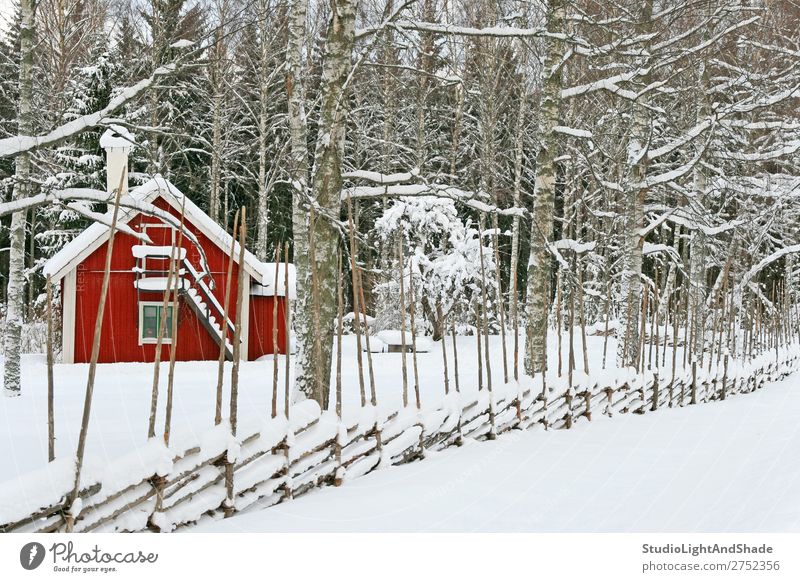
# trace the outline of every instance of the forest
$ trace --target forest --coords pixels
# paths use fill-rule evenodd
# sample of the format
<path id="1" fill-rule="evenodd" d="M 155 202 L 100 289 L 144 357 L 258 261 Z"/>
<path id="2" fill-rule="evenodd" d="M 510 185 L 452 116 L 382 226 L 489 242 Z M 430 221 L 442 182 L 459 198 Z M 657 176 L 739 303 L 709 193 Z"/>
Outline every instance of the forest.
<path id="1" fill-rule="evenodd" d="M 658 334 L 682 342 L 694 362 L 753 351 L 754 338 L 772 343 L 767 328 L 787 336 L 796 318 L 800 125 L 800 6 L 788 0 L 615 1 L 423 0 L 18 0 L 7 13 L 0 49 L 0 178 L 3 190 L 0 268 L 4 315 L 5 393 L 20 392 L 20 353 L 41 350 L 46 297 L 42 264 L 114 204 L 105 189 L 105 158 L 98 139 L 108 126 L 124 128 L 137 138 L 130 160 L 131 184 L 162 174 L 230 232 L 237 209 L 246 207 L 247 244 L 261 260 L 282 260 L 285 245 L 297 270 L 298 297 L 293 307 L 295 391 L 324 404 L 328 402 L 340 280 L 353 326 L 375 331 L 404 328 L 409 310 L 418 331 L 436 341 L 453 334 L 484 337 L 501 335 L 505 379 L 534 376 L 545 368 L 549 327 L 557 327 L 560 376 L 562 331 L 571 338 L 564 369 L 589 371 L 588 357 L 573 350 L 572 334 L 615 335 L 615 353 L 607 354 L 608 366 L 643 368 L 646 337 L 658 360 Z"/>

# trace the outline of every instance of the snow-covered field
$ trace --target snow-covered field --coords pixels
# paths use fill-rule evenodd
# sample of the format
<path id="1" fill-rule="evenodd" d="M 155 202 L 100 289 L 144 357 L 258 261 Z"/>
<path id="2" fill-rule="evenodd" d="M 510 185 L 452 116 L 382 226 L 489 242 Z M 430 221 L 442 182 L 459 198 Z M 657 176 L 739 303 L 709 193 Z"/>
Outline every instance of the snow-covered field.
<path id="1" fill-rule="evenodd" d="M 265 510 L 251 511 L 221 523 L 201 522 L 197 530 L 243 531 L 292 530 L 376 531 L 461 530 L 495 531 L 756 530 L 800 530 L 800 469 L 794 461 L 800 442 L 796 411 L 800 409 L 800 394 L 791 378 L 754 394 L 738 396 L 725 402 L 635 416 L 601 417 L 568 431 L 509 433 L 494 442 L 476 443 L 434 454 L 423 462 L 390 469 Z M 99 365 L 85 465 L 88 473 L 142 447 L 146 439 L 152 377 L 151 364 Z M 7 482 L 47 464 L 46 376 L 43 356 L 25 356 L 23 394 L 20 398 L 0 398 L 0 447 L 5 461 L 0 469 L 0 482 Z M 189 362 L 176 365 L 172 442 L 174 449 L 196 444 L 213 424 L 217 362 Z M 57 457 L 74 455 L 83 403 L 87 365 L 56 365 L 55 378 Z M 269 359 L 242 364 L 239 403 L 241 425 L 258 423 L 269 414 L 272 390 L 273 361 Z M 400 354 L 374 354 L 379 409 L 394 411 L 402 405 Z M 431 352 L 419 355 L 421 399 L 424 409 L 438 408 L 444 398 L 441 345 L 435 343 Z M 345 417 L 358 414 L 360 401 L 354 336 L 344 338 L 343 409 Z M 461 392 L 474 393 L 477 388 L 477 350 L 475 337 L 458 337 Z M 592 379 L 616 375 L 614 370 L 601 370 L 603 338 L 588 338 Z M 492 373 L 496 386 L 503 383 L 500 337 L 491 337 Z M 163 425 L 167 365 L 163 365 L 158 427 Z M 451 386 L 454 382 L 452 343 L 447 341 Z M 279 386 L 283 389 L 284 358 L 279 358 Z M 409 392 L 413 402 L 413 375 L 409 356 Z M 551 352 L 551 372 L 556 374 L 556 354 Z M 614 340 L 609 341 L 609 362 L 613 362 Z M 225 407 L 227 411 L 229 373 L 226 373 Z M 580 350 L 575 357 L 582 369 Z"/>
<path id="2" fill-rule="evenodd" d="M 701 532 L 800 531 L 800 422 L 800 389 L 796 378 L 791 377 L 753 394 L 737 396 L 724 402 L 664 410 L 642 416 L 623 415 L 610 419 L 602 417 L 569 430 L 512 432 L 500 436 L 496 441 L 476 442 L 430 455 L 425 461 L 378 471 L 339 487 L 319 490 L 291 502 L 218 521 L 203 521 L 191 531 L 218 532 L 377 531 L 458 531 Z"/>

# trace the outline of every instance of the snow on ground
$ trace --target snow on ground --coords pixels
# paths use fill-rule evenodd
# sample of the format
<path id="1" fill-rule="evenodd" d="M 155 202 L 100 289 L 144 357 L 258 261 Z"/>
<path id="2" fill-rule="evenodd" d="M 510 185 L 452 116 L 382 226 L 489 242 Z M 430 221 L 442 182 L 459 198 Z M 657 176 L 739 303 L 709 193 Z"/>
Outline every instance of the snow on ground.
<path id="1" fill-rule="evenodd" d="M 223 523 L 204 523 L 197 529 L 244 530 L 568 530 L 800 530 L 800 476 L 793 456 L 800 447 L 795 411 L 800 409 L 800 396 L 790 379 L 752 395 L 737 396 L 725 402 L 635 416 L 597 418 L 570 431 L 511 433 L 492 443 L 476 443 L 435 454 L 423 462 L 380 471 L 336 489 L 325 490 L 267 510 L 247 513 Z M 87 472 L 141 450 L 146 440 L 152 378 L 152 364 L 99 365 L 87 450 Z M 0 398 L 0 451 L 5 461 L 0 469 L 0 483 L 45 466 L 47 451 L 46 406 L 46 370 L 43 356 L 31 355 L 23 360 L 23 395 L 18 398 Z M 217 362 L 185 362 L 176 364 L 172 443 L 175 450 L 197 444 L 212 426 Z M 56 365 L 55 378 L 57 458 L 75 454 L 88 365 Z M 259 422 L 269 414 L 272 391 L 273 360 L 269 358 L 242 364 L 239 403 L 240 427 Z M 401 354 L 376 353 L 374 359 L 379 408 L 390 412 L 401 407 Z M 418 357 L 423 409 L 439 408 L 443 398 L 441 342 Z M 354 336 L 346 336 L 343 347 L 344 417 L 357 415 L 360 401 Z M 474 393 L 477 388 L 476 337 L 458 337 L 461 392 Z M 593 381 L 617 374 L 614 370 L 601 370 L 603 338 L 589 337 L 590 364 Z M 491 337 L 492 370 L 495 386 L 503 383 L 500 337 Z M 167 372 L 162 364 L 158 427 L 162 430 Z M 447 340 L 451 387 L 454 383 L 452 343 Z M 409 397 L 413 403 L 413 375 L 409 356 Z M 279 356 L 279 386 L 283 387 L 284 358 Z M 226 370 L 225 412 L 228 405 L 229 364 Z M 549 360 L 552 374 L 557 370 L 555 350 Z M 613 362 L 614 339 L 608 341 L 609 362 Z M 582 368 L 580 349 L 575 356 Z"/>
<path id="2" fill-rule="evenodd" d="M 664 410 L 642 416 L 630 415 L 596 419 L 570 430 L 511 432 L 500 436 L 496 441 L 476 442 L 430 455 L 425 461 L 378 471 L 335 488 L 320 489 L 290 502 L 215 522 L 208 518 L 190 531 L 204 532 L 393 531 L 433 532 L 456 531 L 680 532 L 800 531 L 800 464 L 796 463 L 800 442 L 800 425 L 797 421 L 800 399 L 796 378 L 791 377 L 753 394 L 737 396 L 723 402 Z"/>

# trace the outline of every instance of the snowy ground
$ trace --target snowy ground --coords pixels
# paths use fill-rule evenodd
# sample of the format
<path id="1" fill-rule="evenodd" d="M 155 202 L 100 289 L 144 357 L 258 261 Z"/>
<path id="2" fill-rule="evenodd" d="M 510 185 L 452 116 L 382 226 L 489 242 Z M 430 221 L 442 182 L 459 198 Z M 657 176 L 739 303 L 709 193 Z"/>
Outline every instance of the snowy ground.
<path id="1" fill-rule="evenodd" d="M 800 407 L 800 395 L 789 380 L 752 395 L 737 396 L 727 402 L 659 412 L 639 417 L 600 418 L 569 431 L 512 433 L 493 443 L 474 443 L 434 455 L 421 463 L 380 471 L 336 489 L 325 490 L 271 509 L 252 512 L 221 523 L 205 523 L 200 527 L 227 531 L 274 530 L 601 530 L 800 530 L 800 469 L 794 461 L 800 442 L 795 413 Z M 153 367 L 148 364 L 99 365 L 86 458 L 88 472 L 140 447 L 145 443 Z M 25 356 L 23 364 L 23 395 L 18 398 L 0 398 L 0 450 L 5 461 L 0 469 L 2 483 L 47 464 L 46 376 L 43 356 Z M 175 450 L 193 444 L 212 426 L 217 362 L 191 362 L 177 364 L 172 439 Z M 55 375 L 57 457 L 74 455 L 88 369 L 87 365 L 57 365 Z M 259 422 L 270 412 L 273 362 L 269 359 L 242 364 L 239 406 L 241 425 Z M 401 354 L 374 354 L 379 407 L 390 412 L 401 407 Z M 419 355 L 422 408 L 438 408 L 443 398 L 441 344 L 435 344 L 431 352 Z M 354 336 L 347 336 L 343 345 L 344 416 L 358 413 L 359 397 Z M 477 387 L 477 351 L 475 337 L 458 337 L 461 392 L 474 393 Z M 589 337 L 591 376 L 614 375 L 614 370 L 601 370 L 603 338 Z M 500 339 L 491 337 L 492 371 L 496 386 L 503 382 Z M 164 395 L 167 365 L 163 365 L 158 428 L 163 427 Z M 409 359 L 409 392 L 413 402 L 413 376 Z M 283 388 L 284 358 L 279 358 L 280 384 Z M 452 385 L 452 344 L 447 340 Z M 609 362 L 613 362 L 614 340 L 609 341 Z M 551 372 L 556 373 L 556 354 L 551 354 Z M 580 349 L 575 356 L 582 369 Z"/>
<path id="2" fill-rule="evenodd" d="M 580 424 L 574 430 L 510 432 L 491 442 L 474 443 L 436 453 L 423 461 L 378 471 L 337 488 L 317 490 L 292 502 L 218 521 L 203 521 L 191 531 L 217 532 L 378 531 L 456 531 L 681 532 L 800 531 L 800 425 L 797 421 L 800 399 L 796 378 L 789 378 L 753 394 L 737 396 L 724 402 L 661 411 L 643 416 L 627 415 Z"/>

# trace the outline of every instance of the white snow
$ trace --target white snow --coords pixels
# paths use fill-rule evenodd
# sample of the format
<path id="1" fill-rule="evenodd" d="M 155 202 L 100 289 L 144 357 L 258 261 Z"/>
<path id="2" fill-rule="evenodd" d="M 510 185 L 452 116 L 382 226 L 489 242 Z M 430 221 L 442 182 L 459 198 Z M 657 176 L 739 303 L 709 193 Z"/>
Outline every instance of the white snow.
<path id="1" fill-rule="evenodd" d="M 172 290 L 177 289 L 190 289 L 192 283 L 188 280 L 183 278 L 175 278 L 170 282 L 169 277 L 146 277 L 134 281 L 134 287 L 142 291 L 164 291 L 168 289 Z"/>
<path id="2" fill-rule="evenodd" d="M 251 295 L 262 296 L 286 296 L 286 275 L 287 263 L 270 263 L 262 262 L 259 266 L 262 277 L 263 284 L 253 283 L 250 291 Z M 294 265 L 290 263 L 288 265 L 288 280 L 289 290 L 288 295 L 290 300 L 296 299 L 296 273 Z M 275 289 L 276 269 L 277 267 L 277 287 Z"/>
<path id="3" fill-rule="evenodd" d="M 738 396 L 724 402 L 661 411 L 643 416 L 624 415 L 610 419 L 601 417 L 570 430 L 510 432 L 493 441 L 474 443 L 428 455 L 423 462 L 381 470 L 337 488 L 326 488 L 275 508 L 238 515 L 223 521 L 206 520 L 190 530 L 199 532 L 388 531 L 440 532 L 444 531 L 661 532 L 700 531 L 716 532 L 765 531 L 800 531 L 800 468 L 795 459 L 800 443 L 800 428 L 794 416 L 800 401 L 795 379 L 789 378 L 753 394 Z"/>
<path id="4" fill-rule="evenodd" d="M 193 41 L 186 39 L 181 39 L 172 43 L 169 47 L 176 48 L 187 48 L 195 45 L 194 41 Z"/>
<path id="5" fill-rule="evenodd" d="M 171 258 L 175 252 L 172 246 L 168 246 L 135 245 L 132 248 L 132 255 L 136 258 L 145 258 L 149 257 L 160 258 Z M 177 252 L 178 260 L 183 260 L 186 256 L 186 249 L 182 247 Z"/>
<path id="6" fill-rule="evenodd" d="M 412 341 L 416 340 L 416 349 L 418 353 L 427 352 L 432 349 L 432 341 L 430 337 L 416 335 L 418 336 L 414 337 L 408 329 L 405 333 L 405 344 L 410 351 L 412 345 Z M 403 346 L 403 335 L 401 330 L 383 330 L 377 334 L 378 339 L 385 344 L 391 346 Z"/>
<path id="7" fill-rule="evenodd" d="M 122 148 L 129 149 L 133 147 L 136 143 L 134 136 L 124 127 L 112 123 L 107 130 L 102 135 L 99 141 L 100 147 L 104 149 Z"/>
<path id="8" fill-rule="evenodd" d="M 348 468 L 345 488 L 315 492 L 263 515 L 256 513 L 229 520 L 222 527 L 247 529 L 472 530 L 589 530 L 738 528 L 797 529 L 800 475 L 789 457 L 800 444 L 794 412 L 800 405 L 800 395 L 787 381 L 752 394 L 738 395 L 728 401 L 637 415 L 620 415 L 608 420 L 598 413 L 590 423 L 583 420 L 571 431 L 538 431 L 502 435 L 498 441 L 427 454 L 424 461 L 399 469 L 385 467 L 418 438 L 417 424 L 429 431 L 456 424 L 458 407 L 467 406 L 463 426 L 465 435 L 487 424 L 487 414 L 471 418 L 492 400 L 499 424 L 513 419 L 514 409 L 506 404 L 525 387 L 503 382 L 499 337 L 490 336 L 494 393 L 477 392 L 475 337 L 458 337 L 460 394 L 455 394 L 452 345 L 447 341 L 451 394 L 443 393 L 441 341 L 418 356 L 422 410 L 404 409 L 389 423 L 381 420 L 402 407 L 400 354 L 378 353 L 373 355 L 379 407 L 360 408 L 354 335 L 344 337 L 343 402 L 344 425 L 364 427 L 383 422 L 386 446 L 382 461 L 370 453 Z M 262 432 L 260 437 L 241 446 L 226 423 L 213 427 L 216 361 L 177 363 L 170 450 L 161 445 L 167 364 L 163 364 L 156 439 L 146 439 L 152 377 L 152 364 L 99 365 L 82 486 L 104 482 L 104 495 L 154 473 L 174 475 L 228 450 L 231 460 L 270 450 L 287 434 L 282 412 L 284 364 L 279 362 L 278 419 L 271 419 L 272 357 L 242 363 L 239 399 L 239 436 Z M 88 365 L 56 365 L 56 462 L 47 465 L 46 378 L 43 356 L 25 356 L 23 364 L 22 397 L 0 399 L 0 450 L 7 451 L 0 475 L 0 522 L 23 518 L 32 508 L 51 504 L 72 488 L 73 463 Z M 292 407 L 288 438 L 294 458 L 343 432 L 329 411 L 321 416 L 317 403 L 305 401 Z M 589 336 L 591 384 L 615 386 L 639 381 L 632 371 L 601 370 L 603 337 Z M 202 499 L 223 501 L 225 492 L 215 485 L 194 500 L 178 502 L 159 517 L 166 530 L 203 512 Z M 277 501 L 273 493 L 279 482 L 259 483 L 273 465 L 252 470 L 247 478 L 267 497 L 257 503 L 254 492 L 236 501 L 237 507 L 253 506 L 252 511 Z M 295 473 L 295 485 L 317 477 L 324 451 L 302 459 L 308 471 Z M 141 529 L 152 507 L 146 504 L 115 527 Z M 553 350 L 547 383 L 556 395 L 566 388 L 566 376 L 559 378 Z M 743 491 L 754 482 L 764 490 L 772 505 Z M 228 411 L 230 364 L 226 364 L 223 410 Z M 201 451 L 174 464 L 173 456 L 197 445 Z M 384 468 L 363 479 L 354 479 L 380 462 Z M 126 491 L 119 503 L 138 498 L 141 489 Z M 307 511 L 325 520 L 321 525 L 303 514 Z M 614 338 L 609 338 L 609 358 L 616 352 Z M 316 420 L 295 442 L 293 435 Z M 707 518 L 699 519 L 698 506 L 707 510 Z M 730 365 L 729 378 L 740 372 L 737 366 Z M 409 357 L 409 389 L 414 385 Z"/>

